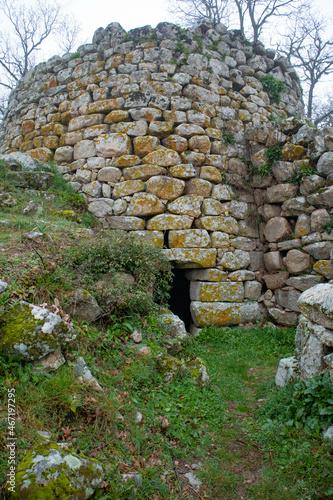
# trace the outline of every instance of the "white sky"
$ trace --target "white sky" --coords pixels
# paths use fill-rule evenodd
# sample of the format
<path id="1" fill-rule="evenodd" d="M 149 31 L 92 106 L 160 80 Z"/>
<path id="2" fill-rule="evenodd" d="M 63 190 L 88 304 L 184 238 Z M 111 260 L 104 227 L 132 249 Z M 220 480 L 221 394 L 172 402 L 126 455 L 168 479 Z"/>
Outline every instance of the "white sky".
<path id="1" fill-rule="evenodd" d="M 126 31 L 149 24 L 154 27 L 160 22 L 167 21 L 171 21 L 170 15 L 167 10 L 167 0 L 96 0 L 93 2 L 90 0 L 58 0 L 62 7 L 64 13 L 73 14 L 83 26 L 82 37 L 85 41 L 90 42 L 95 31 L 100 27 L 105 27 L 112 22 L 119 22 Z M 312 0 L 313 5 L 318 7 L 325 17 L 333 17 L 333 0 Z"/>

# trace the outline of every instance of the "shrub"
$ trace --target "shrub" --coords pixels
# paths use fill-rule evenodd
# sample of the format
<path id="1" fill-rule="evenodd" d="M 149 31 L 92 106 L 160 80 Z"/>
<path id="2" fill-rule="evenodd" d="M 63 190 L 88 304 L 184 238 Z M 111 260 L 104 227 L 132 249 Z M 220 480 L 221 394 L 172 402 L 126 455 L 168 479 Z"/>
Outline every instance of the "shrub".
<path id="1" fill-rule="evenodd" d="M 333 384 L 331 383 L 329 373 L 327 373 L 322 376 L 318 376 L 287 385 L 284 389 L 280 389 L 275 396 L 267 403 L 263 407 L 260 411 L 270 422 L 278 421 L 288 428 L 292 428 L 299 429 L 305 427 L 312 433 L 317 434 L 321 431 L 326 429 L 333 424 Z"/>
<path id="2" fill-rule="evenodd" d="M 281 93 L 286 91 L 286 88 L 283 82 L 277 80 L 271 75 L 264 75 L 260 77 L 259 78 L 259 79 L 263 85 L 264 90 L 269 94 L 273 102 L 277 103 L 275 104 L 280 104 L 281 98 Z"/>

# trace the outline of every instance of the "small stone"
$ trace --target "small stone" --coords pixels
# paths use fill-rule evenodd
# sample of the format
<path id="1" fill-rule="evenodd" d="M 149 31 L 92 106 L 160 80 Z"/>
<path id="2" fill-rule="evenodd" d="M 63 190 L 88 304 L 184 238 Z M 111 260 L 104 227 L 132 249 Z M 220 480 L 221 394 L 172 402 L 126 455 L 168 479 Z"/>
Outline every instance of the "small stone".
<path id="1" fill-rule="evenodd" d="M 130 337 L 134 342 L 138 344 L 142 342 L 143 336 L 142 338 L 142 334 L 139 330 L 135 330 L 130 336 Z"/>

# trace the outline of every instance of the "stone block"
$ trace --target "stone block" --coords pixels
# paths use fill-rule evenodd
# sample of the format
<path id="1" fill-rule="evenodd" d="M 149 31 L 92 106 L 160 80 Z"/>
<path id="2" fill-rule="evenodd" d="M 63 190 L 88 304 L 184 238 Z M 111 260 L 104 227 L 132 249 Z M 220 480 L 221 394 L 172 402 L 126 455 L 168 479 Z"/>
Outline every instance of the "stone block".
<path id="1" fill-rule="evenodd" d="M 264 255 L 264 264 L 268 272 L 272 272 L 281 271 L 283 268 L 281 253 L 277 251 L 272 251 L 274 252 L 269 252 L 265 254 Z"/>
<path id="2" fill-rule="evenodd" d="M 305 272 L 311 270 L 312 264 L 312 260 L 309 254 L 300 251 L 296 249 L 293 249 L 288 252 L 285 260 L 285 264 L 288 270 L 292 274 L 300 274 Z"/>
<path id="3" fill-rule="evenodd" d="M 255 322 L 260 319 L 260 312 L 258 302 L 227 303 L 219 302 L 206 302 L 192 301 L 190 308 L 194 324 L 198 327 L 203 327 L 212 325 L 219 326 L 224 326 L 237 325 L 241 323 Z"/>
<path id="4" fill-rule="evenodd" d="M 302 314 L 309 320 L 325 327 L 329 329 L 333 329 L 333 285 L 327 283 L 325 284 L 319 284 L 303 292 L 298 301 L 298 306 Z"/>
<path id="5" fill-rule="evenodd" d="M 141 216 L 139 217 L 150 216 L 160 214 L 165 211 L 165 207 L 158 197 L 152 194 L 143 192 L 144 193 L 134 193 L 125 215 L 134 216 Z"/>
<path id="6" fill-rule="evenodd" d="M 157 215 L 151 219 L 148 220 L 146 225 L 147 229 L 152 230 L 166 230 L 173 229 L 177 230 L 182 229 L 188 229 L 192 226 L 193 218 L 186 216 L 177 215 L 167 213 L 163 214 Z"/>
<path id="7" fill-rule="evenodd" d="M 204 230 L 192 229 L 186 230 L 174 230 L 169 231 L 169 235 L 168 240 L 169 244 L 169 248 L 207 248 L 211 246 L 210 238 L 208 232 Z"/>
<path id="8" fill-rule="evenodd" d="M 144 191 L 144 183 L 140 180 L 128 180 L 130 181 L 125 181 L 117 183 L 114 188 L 113 190 L 112 197 L 115 199 L 131 195 L 137 192 Z"/>
<path id="9" fill-rule="evenodd" d="M 216 249 L 204 249 L 200 248 L 190 249 L 174 248 L 172 249 L 166 249 L 163 251 L 170 261 L 175 263 L 177 267 L 189 269 L 190 268 L 210 268 L 216 265 Z"/>
<path id="10" fill-rule="evenodd" d="M 170 200 L 170 201 L 180 197 L 183 193 L 185 188 L 185 181 L 182 180 L 164 176 L 155 176 L 150 178 L 147 182 L 146 187 L 147 192 L 149 192 L 163 199 Z"/>
<path id="11" fill-rule="evenodd" d="M 281 217 L 275 217 L 269 221 L 266 225 L 264 231 L 264 235 L 267 241 L 272 242 L 279 242 L 286 239 L 290 236 L 292 231 L 291 227 L 289 223 L 285 218 Z"/>
<path id="12" fill-rule="evenodd" d="M 137 217 L 129 216 L 113 216 L 111 217 L 106 217 L 107 222 L 110 229 L 136 230 L 143 230 L 145 225 L 145 221 L 142 219 Z"/>
<path id="13" fill-rule="evenodd" d="M 211 231 L 221 231 L 230 234 L 237 235 L 239 230 L 239 226 L 235 218 L 230 217 L 216 216 L 204 216 L 195 220 L 195 227 L 201 229 L 205 229 Z"/>
<path id="14" fill-rule="evenodd" d="M 244 298 L 244 287 L 242 282 L 235 282 L 229 283 L 225 282 L 219 283 L 209 283 L 197 281 L 193 281 L 190 285 L 190 297 L 192 301 L 211 302 L 242 302 Z"/>
<path id="15" fill-rule="evenodd" d="M 191 281 L 198 281 L 217 282 L 226 281 L 227 277 L 227 273 L 218 269 L 214 268 L 210 268 L 212 269 L 197 269 L 188 271 L 187 270 L 185 274 L 187 279 Z"/>
<path id="16" fill-rule="evenodd" d="M 219 265 L 223 266 L 226 269 L 234 271 L 234 270 L 243 269 L 247 268 L 250 263 L 250 257 L 249 253 L 242 250 L 237 249 L 233 252 L 225 252 L 219 262 Z"/>

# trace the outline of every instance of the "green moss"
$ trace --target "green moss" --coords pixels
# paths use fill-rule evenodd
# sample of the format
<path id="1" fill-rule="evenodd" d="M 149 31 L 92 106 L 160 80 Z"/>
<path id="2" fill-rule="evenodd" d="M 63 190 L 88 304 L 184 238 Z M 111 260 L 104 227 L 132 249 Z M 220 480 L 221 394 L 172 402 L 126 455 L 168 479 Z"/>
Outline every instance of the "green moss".
<path id="1" fill-rule="evenodd" d="M 101 478 L 102 474 L 101 470 L 96 469 L 97 462 L 96 461 L 77 454 L 66 448 L 60 448 L 57 443 L 39 444 L 30 450 L 19 465 L 15 480 L 16 485 L 15 492 L 10 491 L 8 484 L 6 493 L 9 500 L 23 500 L 27 499 L 42 500 L 47 500 L 51 499 L 64 500 L 71 498 L 78 500 L 87 498 L 86 494 L 87 490 L 93 492 L 94 488 L 94 483 L 98 483 Z M 40 470 L 43 466 L 43 459 L 49 458 L 50 466 L 40 473 Z M 52 465 L 52 456 L 53 450 L 57 450 L 60 452 L 54 458 L 54 465 Z M 75 461 L 71 467 L 69 458 Z"/>
<path id="2" fill-rule="evenodd" d="M 17 304 L 10 310 L 0 317 L 0 331 L 1 351 L 7 355 L 14 355 L 18 358 L 19 354 L 24 358 L 30 360 L 38 359 L 50 352 L 59 348 L 59 338 L 64 337 L 69 334 L 65 323 L 58 323 L 56 335 L 48 332 L 43 332 L 42 327 L 45 323 L 45 319 L 37 319 L 32 314 L 32 308 L 27 304 L 22 302 Z"/>

